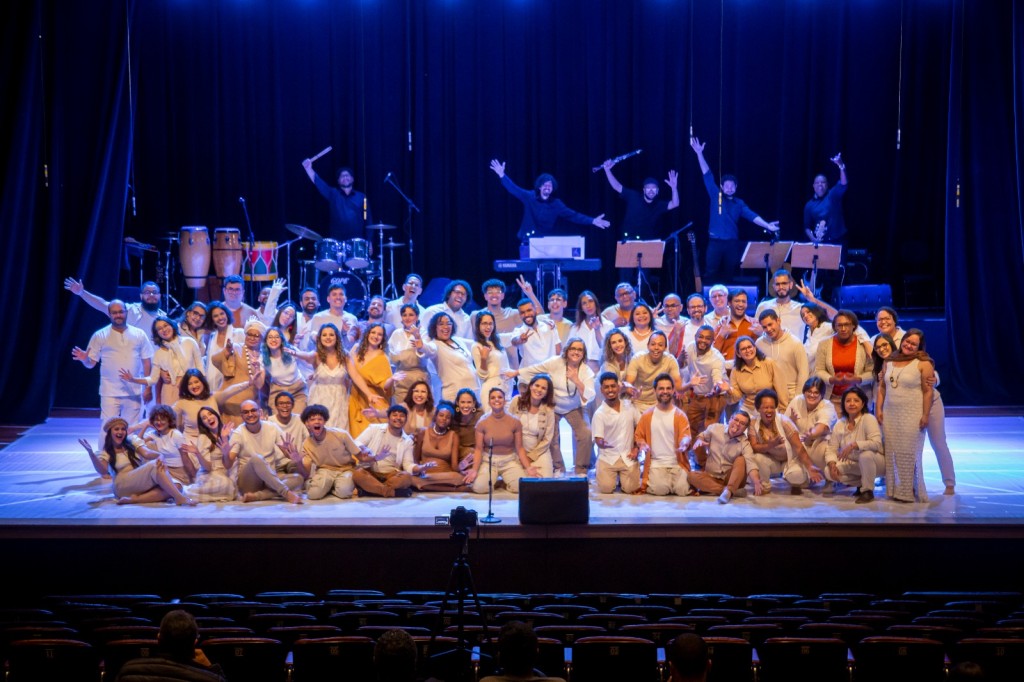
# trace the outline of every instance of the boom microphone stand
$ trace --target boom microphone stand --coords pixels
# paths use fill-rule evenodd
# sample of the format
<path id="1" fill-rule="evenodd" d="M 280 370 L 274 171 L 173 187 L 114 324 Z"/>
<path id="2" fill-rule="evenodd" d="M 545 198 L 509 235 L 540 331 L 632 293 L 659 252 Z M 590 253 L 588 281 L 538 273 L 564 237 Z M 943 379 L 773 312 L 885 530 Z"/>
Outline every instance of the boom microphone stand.
<path id="1" fill-rule="evenodd" d="M 384 182 L 391 185 L 407 203 L 407 216 L 405 225 L 408 235 L 409 256 L 410 262 L 409 264 L 410 270 L 415 270 L 414 262 L 413 258 L 414 254 L 414 244 L 412 226 L 413 211 L 420 213 L 420 209 L 402 190 L 392 179 L 392 173 L 388 173 Z"/>

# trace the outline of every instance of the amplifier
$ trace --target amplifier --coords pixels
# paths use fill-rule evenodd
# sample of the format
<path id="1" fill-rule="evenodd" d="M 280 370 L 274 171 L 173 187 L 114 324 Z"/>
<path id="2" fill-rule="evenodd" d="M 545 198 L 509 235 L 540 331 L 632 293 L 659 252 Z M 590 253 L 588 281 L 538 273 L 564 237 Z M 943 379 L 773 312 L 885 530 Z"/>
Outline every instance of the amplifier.
<path id="1" fill-rule="evenodd" d="M 519 520 L 521 524 L 587 524 L 589 519 L 589 490 L 588 479 L 584 477 L 576 477 L 564 479 L 552 479 L 523 477 L 519 482 Z"/>

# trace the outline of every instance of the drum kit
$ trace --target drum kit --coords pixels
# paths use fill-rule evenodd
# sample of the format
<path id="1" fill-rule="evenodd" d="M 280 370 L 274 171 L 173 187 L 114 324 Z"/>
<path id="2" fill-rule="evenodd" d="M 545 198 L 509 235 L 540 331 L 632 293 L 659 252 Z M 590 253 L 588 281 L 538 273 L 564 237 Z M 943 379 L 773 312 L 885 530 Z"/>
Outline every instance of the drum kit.
<path id="1" fill-rule="evenodd" d="M 394 280 L 394 250 L 405 245 L 392 239 L 385 243 L 383 239 L 383 232 L 397 229 L 394 225 L 380 224 L 366 226 L 370 230 L 376 231 L 379 235 L 380 247 L 376 257 L 372 256 L 371 241 L 359 238 L 340 240 L 323 237 L 306 227 L 287 223 L 285 228 L 300 237 L 315 240 L 314 259 L 300 261 L 303 265 L 303 288 L 314 285 L 308 280 L 315 277 L 319 280 L 316 284 L 321 301 L 325 300 L 330 287 L 340 283 L 345 288 L 348 310 L 357 314 L 364 310 L 369 301 L 373 282 L 379 282 L 378 291 L 385 296 L 397 296 Z M 391 281 L 389 287 L 384 285 L 384 260 L 383 253 L 390 250 L 390 263 Z M 307 271 L 310 266 L 314 269 L 313 274 Z"/>

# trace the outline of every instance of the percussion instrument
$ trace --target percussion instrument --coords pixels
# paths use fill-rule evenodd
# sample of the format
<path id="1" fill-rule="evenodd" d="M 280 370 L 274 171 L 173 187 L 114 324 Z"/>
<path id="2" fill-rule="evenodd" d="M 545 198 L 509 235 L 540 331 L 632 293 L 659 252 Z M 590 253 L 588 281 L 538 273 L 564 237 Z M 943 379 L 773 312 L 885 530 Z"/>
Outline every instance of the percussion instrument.
<path id="1" fill-rule="evenodd" d="M 342 264 L 341 251 L 342 247 L 341 243 L 334 239 L 324 238 L 316 243 L 314 260 L 316 269 L 326 272 L 333 272 L 342 268 Z"/>
<path id="2" fill-rule="evenodd" d="M 379 231 L 388 230 L 395 230 L 397 226 L 379 223 L 378 224 L 368 225 L 366 229 L 373 230 L 381 230 Z"/>
<path id="3" fill-rule="evenodd" d="M 368 290 L 365 284 L 358 274 L 345 270 L 341 270 L 323 276 L 317 285 L 318 295 L 321 303 L 326 302 L 330 288 L 338 283 L 344 288 L 346 295 L 346 301 L 345 310 L 357 316 L 364 311 L 368 303 Z"/>
<path id="4" fill-rule="evenodd" d="M 213 254 L 213 263 L 216 274 L 222 279 L 228 276 L 241 274 L 241 267 L 243 259 L 243 252 L 240 237 L 240 229 L 231 227 L 220 227 L 214 229 Z"/>
<path id="5" fill-rule="evenodd" d="M 341 259 L 346 267 L 357 270 L 365 268 L 369 266 L 371 260 L 370 253 L 370 246 L 367 240 L 359 238 L 346 240 L 341 245 Z"/>
<path id="6" fill-rule="evenodd" d="M 274 281 L 277 277 L 277 256 L 278 243 L 271 241 L 259 241 L 251 242 L 242 242 L 242 247 L 246 257 L 243 262 L 243 281 Z"/>
<path id="7" fill-rule="evenodd" d="M 206 226 L 183 226 L 179 233 L 179 258 L 187 286 L 193 289 L 199 289 L 205 285 L 211 259 L 211 245 L 208 231 Z"/>
<path id="8" fill-rule="evenodd" d="M 383 244 L 381 248 L 388 250 L 392 250 L 400 247 L 405 246 L 405 243 L 399 242 L 394 242 L 393 240 L 389 240 L 389 241 Z"/>
<path id="9" fill-rule="evenodd" d="M 295 224 L 285 224 L 286 229 L 300 237 L 318 241 L 322 238 L 318 233 L 306 227 Z"/>

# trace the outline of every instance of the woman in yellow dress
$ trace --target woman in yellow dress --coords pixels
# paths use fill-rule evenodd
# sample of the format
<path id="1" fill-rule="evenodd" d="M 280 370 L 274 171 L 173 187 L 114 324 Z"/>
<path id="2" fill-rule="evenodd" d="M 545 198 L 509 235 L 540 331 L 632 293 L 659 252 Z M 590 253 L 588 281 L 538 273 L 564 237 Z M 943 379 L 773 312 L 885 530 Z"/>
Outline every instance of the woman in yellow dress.
<path id="1" fill-rule="evenodd" d="M 393 373 L 384 345 L 386 340 L 384 326 L 378 323 L 374 323 L 368 326 L 355 352 L 349 354 L 348 365 L 348 372 L 354 386 L 348 405 L 349 415 L 349 433 L 356 438 L 370 423 L 383 423 L 382 418 L 367 416 L 364 411 L 371 407 L 379 411 L 387 410 L 393 393 L 393 385 L 404 378 L 404 372 Z"/>

